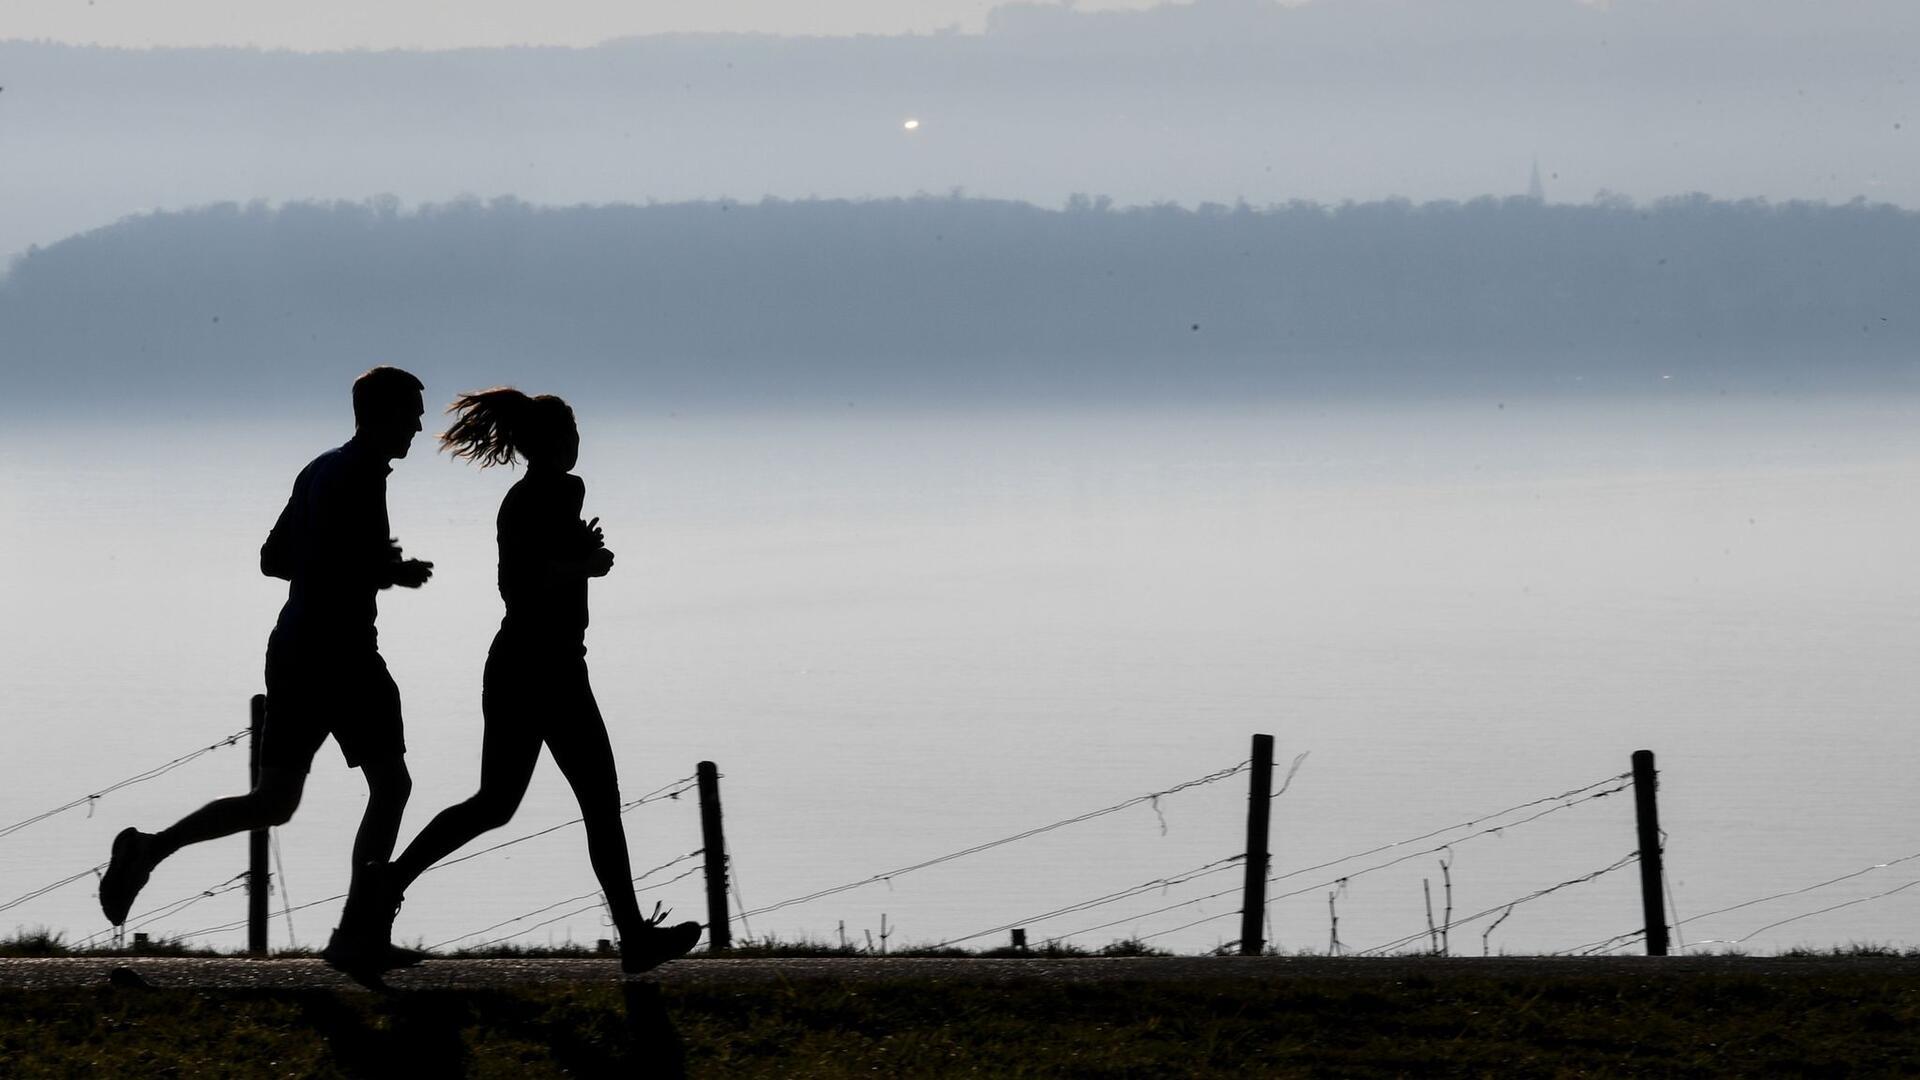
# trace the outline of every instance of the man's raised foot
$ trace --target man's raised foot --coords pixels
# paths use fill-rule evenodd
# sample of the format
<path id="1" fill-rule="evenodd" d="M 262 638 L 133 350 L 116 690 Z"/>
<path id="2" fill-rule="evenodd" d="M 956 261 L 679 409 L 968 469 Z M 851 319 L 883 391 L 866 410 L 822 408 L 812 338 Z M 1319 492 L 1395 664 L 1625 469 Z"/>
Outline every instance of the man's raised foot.
<path id="1" fill-rule="evenodd" d="M 100 882 L 99 897 L 102 911 L 109 922 L 116 926 L 124 925 L 132 906 L 149 879 L 154 865 L 152 854 L 154 837 L 130 826 L 117 834 L 112 845 L 109 865 Z"/>

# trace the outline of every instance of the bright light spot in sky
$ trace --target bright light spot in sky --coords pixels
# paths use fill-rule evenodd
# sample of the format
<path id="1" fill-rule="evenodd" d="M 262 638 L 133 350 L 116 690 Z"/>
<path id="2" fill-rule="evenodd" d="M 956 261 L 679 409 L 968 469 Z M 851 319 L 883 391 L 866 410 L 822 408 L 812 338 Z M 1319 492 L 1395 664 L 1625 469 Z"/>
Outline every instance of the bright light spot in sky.
<path id="1" fill-rule="evenodd" d="M 920 120 L 910 118 L 904 121 L 903 128 L 908 131 L 913 131 L 918 129 L 920 125 Z"/>

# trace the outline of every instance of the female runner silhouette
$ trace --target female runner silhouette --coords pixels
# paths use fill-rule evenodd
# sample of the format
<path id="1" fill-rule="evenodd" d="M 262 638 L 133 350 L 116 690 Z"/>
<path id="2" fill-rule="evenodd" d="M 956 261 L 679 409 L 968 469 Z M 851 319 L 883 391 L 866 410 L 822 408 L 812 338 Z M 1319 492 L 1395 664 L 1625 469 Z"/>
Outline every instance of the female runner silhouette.
<path id="1" fill-rule="evenodd" d="M 480 787 L 476 795 L 439 813 L 390 866 L 386 882 L 394 912 L 405 891 L 422 872 L 477 836 L 508 823 L 520 803 L 544 743 L 576 795 L 587 831 L 589 855 L 619 933 L 623 971 L 642 972 L 686 953 L 699 939 L 700 925 L 690 921 L 667 927 L 642 917 L 634 895 L 615 767 L 607 730 L 589 683 L 585 654 L 588 578 L 607 575 L 614 561 L 597 523 L 581 520 L 585 483 L 570 472 L 577 460 L 579 437 L 573 412 L 561 398 L 503 387 L 463 394 L 449 408 L 458 418 L 441 437 L 443 449 L 483 467 L 525 459 L 528 471 L 505 495 L 496 521 L 499 552 L 498 585 L 507 610 L 485 665 L 482 702 L 484 725 Z"/>

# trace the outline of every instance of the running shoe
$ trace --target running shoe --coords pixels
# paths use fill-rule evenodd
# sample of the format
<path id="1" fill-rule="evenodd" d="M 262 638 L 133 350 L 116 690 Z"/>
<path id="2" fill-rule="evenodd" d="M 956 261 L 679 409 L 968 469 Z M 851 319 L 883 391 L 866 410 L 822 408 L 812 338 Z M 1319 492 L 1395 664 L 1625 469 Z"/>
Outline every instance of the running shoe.
<path id="1" fill-rule="evenodd" d="M 637 974 L 648 971 L 687 954 L 699 940 L 702 927 L 698 922 L 689 921 L 667 926 L 651 923 L 645 924 L 634 933 L 623 934 L 620 943 L 622 971 L 627 974 Z"/>
<path id="2" fill-rule="evenodd" d="M 117 834 L 112 844 L 109 866 L 101 880 L 99 898 L 103 913 L 112 925 L 123 926 L 133 904 L 148 881 L 154 865 L 150 853 L 153 837 L 129 826 Z"/>

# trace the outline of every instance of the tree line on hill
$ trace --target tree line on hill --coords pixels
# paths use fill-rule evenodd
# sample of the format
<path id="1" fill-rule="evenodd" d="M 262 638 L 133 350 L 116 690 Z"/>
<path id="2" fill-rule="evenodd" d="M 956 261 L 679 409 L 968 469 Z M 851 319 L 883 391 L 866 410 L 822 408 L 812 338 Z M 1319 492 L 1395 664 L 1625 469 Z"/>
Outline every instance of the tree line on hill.
<path id="1" fill-rule="evenodd" d="M 960 197 L 540 207 L 511 199 L 404 208 L 394 200 L 213 207 L 135 217 L 25 254 L 0 282 L 0 343 L 21 401 L 73 402 L 119 397 L 247 398 L 336 383 L 341 373 L 387 360 L 461 383 L 541 377 L 583 393 L 778 398 L 784 395 L 1285 392 L 1291 380 L 1383 390 L 1496 374 L 1540 383 L 1629 383 L 1680 370 L 1727 378 L 1904 378 L 1920 336 L 1920 214 L 1882 205 L 1726 202 L 1698 196 L 1640 206 L 1608 198 L 1575 207 L 1516 197 L 1465 202 L 1119 208 L 1080 196 L 1061 209 Z"/>

